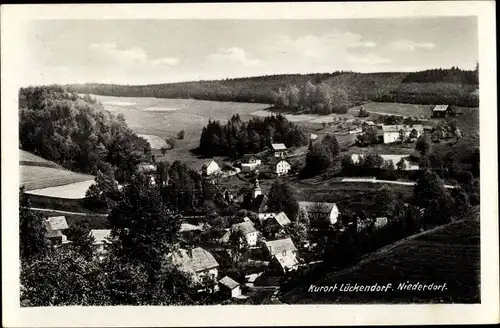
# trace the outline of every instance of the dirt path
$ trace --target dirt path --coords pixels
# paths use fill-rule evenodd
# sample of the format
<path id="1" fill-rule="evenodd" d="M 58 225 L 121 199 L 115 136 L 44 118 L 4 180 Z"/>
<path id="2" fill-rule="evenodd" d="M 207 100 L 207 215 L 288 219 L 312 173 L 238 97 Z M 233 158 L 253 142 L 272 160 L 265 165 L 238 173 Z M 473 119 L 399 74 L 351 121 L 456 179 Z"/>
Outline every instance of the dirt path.
<path id="1" fill-rule="evenodd" d="M 344 178 L 340 181 L 343 182 L 352 182 L 357 183 L 355 182 L 362 183 L 381 183 L 394 184 L 401 185 L 412 186 L 416 185 L 416 182 L 408 181 L 402 181 L 382 180 L 378 180 L 375 178 Z M 449 189 L 453 189 L 456 187 L 452 185 L 445 185 L 445 188 Z"/>

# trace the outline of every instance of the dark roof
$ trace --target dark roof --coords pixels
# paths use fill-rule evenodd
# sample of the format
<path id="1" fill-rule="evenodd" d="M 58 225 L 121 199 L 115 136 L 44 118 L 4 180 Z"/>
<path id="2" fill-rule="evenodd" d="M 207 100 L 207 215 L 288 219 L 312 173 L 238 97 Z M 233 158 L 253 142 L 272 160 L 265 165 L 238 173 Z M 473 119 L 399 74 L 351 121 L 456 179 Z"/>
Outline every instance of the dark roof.
<path id="1" fill-rule="evenodd" d="M 252 154 L 244 154 L 242 157 L 241 162 L 249 162 L 251 160 L 257 160 L 258 158 L 258 157 Z"/>
<path id="2" fill-rule="evenodd" d="M 306 211 L 307 212 L 313 212 L 321 208 L 325 214 L 329 214 L 332 210 L 336 203 L 316 202 L 300 201 L 302 202 L 298 202 L 300 208 Z"/>
<path id="3" fill-rule="evenodd" d="M 180 249 L 173 253 L 169 254 L 170 262 L 175 265 L 179 265 L 185 270 L 189 271 L 198 272 L 206 270 L 213 268 L 220 266 L 219 265 L 211 253 L 200 247 L 198 247 L 191 250 Z"/>
<path id="4" fill-rule="evenodd" d="M 259 213 L 263 213 L 267 211 L 267 205 L 268 199 L 266 195 L 260 194 L 262 195 L 258 195 L 254 200 L 252 206 L 252 210 L 255 212 Z"/>

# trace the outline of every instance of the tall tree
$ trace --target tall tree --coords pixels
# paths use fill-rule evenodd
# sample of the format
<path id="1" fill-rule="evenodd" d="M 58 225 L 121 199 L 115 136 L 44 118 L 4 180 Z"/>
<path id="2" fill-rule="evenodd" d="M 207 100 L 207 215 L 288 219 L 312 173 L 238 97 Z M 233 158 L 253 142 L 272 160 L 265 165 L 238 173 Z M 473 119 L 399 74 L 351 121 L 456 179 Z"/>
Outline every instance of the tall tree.
<path id="1" fill-rule="evenodd" d="M 289 220 L 295 221 L 299 210 L 299 206 L 296 198 L 295 193 L 291 186 L 286 183 L 276 179 L 273 184 L 268 195 L 269 200 L 267 204 L 269 211 L 277 213 L 282 211 L 291 219 Z"/>
<path id="2" fill-rule="evenodd" d="M 25 192 L 24 186 L 21 186 L 19 193 L 20 204 L 19 207 L 19 234 L 20 256 L 22 260 L 29 259 L 33 257 L 37 257 L 47 255 L 51 250 L 50 242 L 48 240 L 46 236 L 47 231 L 47 227 L 43 217 L 36 212 L 29 209 L 30 205 L 29 199 Z"/>

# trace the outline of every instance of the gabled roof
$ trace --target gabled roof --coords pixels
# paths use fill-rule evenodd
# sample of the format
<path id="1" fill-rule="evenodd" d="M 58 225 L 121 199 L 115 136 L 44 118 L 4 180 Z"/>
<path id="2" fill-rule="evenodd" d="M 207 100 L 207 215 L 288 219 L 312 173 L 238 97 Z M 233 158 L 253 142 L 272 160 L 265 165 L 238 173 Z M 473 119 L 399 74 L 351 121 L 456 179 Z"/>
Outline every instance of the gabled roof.
<path id="1" fill-rule="evenodd" d="M 288 163 L 285 159 L 279 158 L 272 158 L 267 162 L 271 165 L 276 165 L 281 162 L 285 162 L 289 164 L 290 165 L 290 163 Z"/>
<path id="2" fill-rule="evenodd" d="M 191 250 L 181 249 L 171 253 L 167 257 L 171 264 L 178 265 L 185 271 L 190 271 L 196 273 L 210 269 L 218 267 L 219 265 L 211 253 L 207 251 L 200 247 L 198 247 Z"/>
<path id="3" fill-rule="evenodd" d="M 244 154 L 242 157 L 241 162 L 243 163 L 247 163 L 252 160 L 255 160 L 260 159 L 258 157 L 252 154 Z"/>
<path id="4" fill-rule="evenodd" d="M 181 225 L 180 232 L 195 231 L 202 231 L 203 229 L 204 228 L 200 225 L 194 225 L 187 223 L 181 223 Z"/>
<path id="5" fill-rule="evenodd" d="M 89 232 L 89 236 L 93 237 L 94 239 L 94 244 L 102 244 L 106 242 L 110 242 L 111 230 L 109 229 L 93 229 Z"/>
<path id="6" fill-rule="evenodd" d="M 300 208 L 306 211 L 307 212 L 314 212 L 321 208 L 319 207 L 317 205 L 321 205 L 322 212 L 326 214 L 329 214 L 336 205 L 333 203 L 320 202 L 316 202 L 300 201 L 302 202 L 298 202 Z"/>
<path id="7" fill-rule="evenodd" d="M 273 143 L 272 146 L 273 150 L 285 150 L 287 149 L 285 145 L 282 143 Z"/>
<path id="8" fill-rule="evenodd" d="M 434 111 L 446 111 L 448 109 L 449 105 L 436 105 L 433 110 Z"/>
<path id="9" fill-rule="evenodd" d="M 279 263 L 283 270 L 285 270 L 285 268 L 290 268 L 294 267 L 298 265 L 298 261 L 295 255 L 290 252 L 287 252 L 286 255 L 281 254 L 283 253 L 278 253 L 274 255 L 274 259 L 275 257 L 278 263 Z"/>
<path id="10" fill-rule="evenodd" d="M 276 254 L 281 253 L 284 251 L 293 251 L 297 250 L 297 249 L 290 238 L 285 238 L 287 239 L 283 239 L 270 241 L 265 242 L 266 247 L 272 256 Z"/>
<path id="11" fill-rule="evenodd" d="M 202 167 L 207 167 L 213 163 L 214 163 L 218 166 L 217 162 L 214 161 L 216 160 L 210 159 L 208 160 L 206 160 L 202 165 Z"/>
<path id="12" fill-rule="evenodd" d="M 218 282 L 223 285 L 229 289 L 232 290 L 239 286 L 240 284 L 231 278 L 227 276 L 225 276 Z"/>
<path id="13" fill-rule="evenodd" d="M 231 230 L 233 232 L 239 230 L 241 230 L 244 235 L 251 233 L 258 231 L 257 230 L 251 221 L 246 221 L 244 222 L 243 222 L 232 225 Z"/>
<path id="14" fill-rule="evenodd" d="M 291 222 L 290 220 L 284 212 L 280 212 L 274 217 L 276 221 L 280 226 L 284 227 L 290 224 Z"/>
<path id="15" fill-rule="evenodd" d="M 51 231 L 68 229 L 68 226 L 65 216 L 53 216 L 55 217 L 50 217 L 46 220 L 48 228 Z"/>
<path id="16" fill-rule="evenodd" d="M 252 209 L 255 212 L 259 213 L 263 213 L 267 211 L 267 205 L 268 199 L 266 195 L 260 194 L 262 195 L 259 195 L 253 200 Z"/>

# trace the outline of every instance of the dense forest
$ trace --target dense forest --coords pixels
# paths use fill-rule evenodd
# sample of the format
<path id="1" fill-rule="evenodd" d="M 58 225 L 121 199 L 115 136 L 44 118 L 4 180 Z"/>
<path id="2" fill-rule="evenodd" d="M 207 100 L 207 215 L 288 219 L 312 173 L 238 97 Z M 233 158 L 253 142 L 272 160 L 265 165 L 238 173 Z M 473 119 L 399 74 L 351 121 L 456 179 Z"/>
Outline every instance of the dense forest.
<path id="1" fill-rule="evenodd" d="M 68 88 L 78 93 L 130 97 L 185 98 L 204 100 L 223 101 L 248 102 L 275 104 L 287 104 L 283 96 L 287 89 L 297 91 L 292 86 L 300 87 L 309 82 L 313 85 L 322 85 L 322 89 L 333 89 L 333 93 L 344 100 L 344 92 L 347 96 L 348 106 L 355 105 L 363 101 L 384 101 L 389 102 L 396 101 L 405 103 L 426 104 L 448 103 L 463 107 L 478 106 L 478 96 L 469 94 L 478 87 L 478 66 L 474 71 L 462 70 L 454 67 L 450 69 L 439 69 L 410 73 L 359 73 L 338 71 L 331 73 L 276 75 L 208 81 L 202 81 L 145 85 L 122 85 L 100 84 L 69 85 Z M 328 112 L 324 108 L 329 101 L 323 99 L 318 107 L 298 106 L 304 107 L 312 112 Z M 296 101 L 292 98 L 292 104 Z"/>
<path id="2" fill-rule="evenodd" d="M 95 174 L 99 171 L 106 171 L 110 169 L 118 168 L 123 172 L 129 172 L 133 169 L 133 165 L 140 159 L 142 153 L 150 150 L 149 143 L 132 132 L 128 127 L 123 116 L 116 117 L 103 109 L 102 105 L 88 96 L 80 97 L 60 86 L 45 86 L 22 88 L 19 93 L 20 119 L 20 148 L 62 165 L 66 168 L 76 171 Z"/>
<path id="3" fill-rule="evenodd" d="M 282 115 L 273 115 L 263 118 L 253 118 L 246 122 L 242 122 L 238 114 L 237 114 L 232 116 L 230 120 L 225 125 L 221 125 L 219 121 L 210 121 L 202 130 L 198 151 L 205 156 L 212 156 L 221 155 L 236 158 L 246 153 L 256 153 L 270 147 L 271 143 L 284 143 L 287 147 L 298 146 L 307 144 L 308 138 L 302 129 L 297 125 L 289 121 Z"/>
<path id="4" fill-rule="evenodd" d="M 308 112 L 320 114 L 342 113 L 346 113 L 349 107 L 349 102 L 348 95 L 345 90 L 337 87 L 332 87 L 326 83 L 313 84 L 308 80 L 303 86 L 299 87 L 292 85 L 287 86 L 285 89 L 280 89 L 276 98 L 275 107 L 278 109 L 295 112 Z"/>

